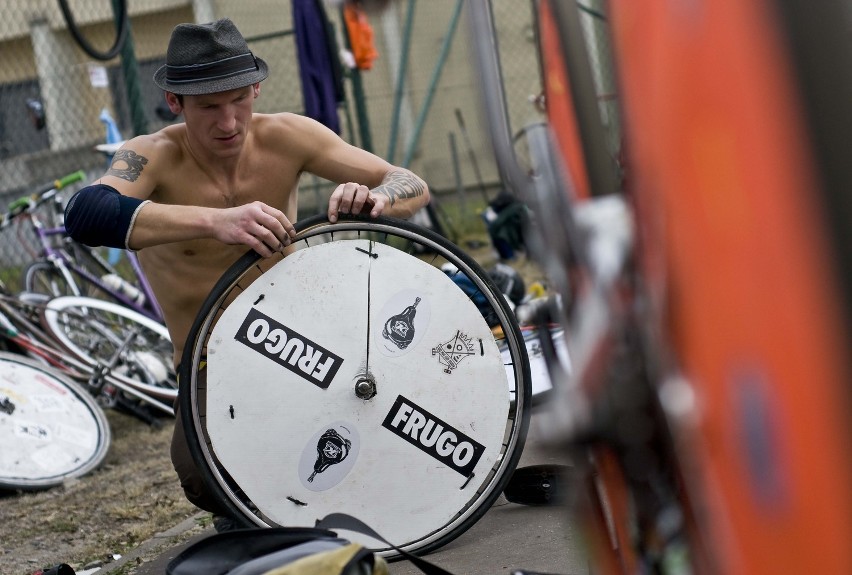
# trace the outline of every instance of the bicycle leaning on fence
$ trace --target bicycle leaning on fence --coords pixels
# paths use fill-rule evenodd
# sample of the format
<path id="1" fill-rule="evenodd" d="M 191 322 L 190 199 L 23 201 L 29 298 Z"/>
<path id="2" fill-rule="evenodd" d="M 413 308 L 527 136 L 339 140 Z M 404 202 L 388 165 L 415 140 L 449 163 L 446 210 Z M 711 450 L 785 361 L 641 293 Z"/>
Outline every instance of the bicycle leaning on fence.
<path id="1" fill-rule="evenodd" d="M 111 265 L 92 248 L 76 242 L 69 237 L 61 220 L 63 212 L 62 201 L 59 192 L 71 185 L 84 179 L 84 172 L 78 171 L 52 182 L 34 193 L 22 197 L 11 203 L 7 213 L 0 215 L 0 227 L 5 227 L 16 219 L 26 217 L 31 224 L 40 248 L 35 260 L 25 269 L 23 281 L 25 292 L 52 297 L 64 295 L 106 297 L 162 324 L 163 318 L 155 297 L 135 254 L 129 251 L 124 252 L 131 268 L 134 281 L 128 281 Z M 38 208 L 53 199 L 55 224 L 50 224 L 44 220 Z"/>

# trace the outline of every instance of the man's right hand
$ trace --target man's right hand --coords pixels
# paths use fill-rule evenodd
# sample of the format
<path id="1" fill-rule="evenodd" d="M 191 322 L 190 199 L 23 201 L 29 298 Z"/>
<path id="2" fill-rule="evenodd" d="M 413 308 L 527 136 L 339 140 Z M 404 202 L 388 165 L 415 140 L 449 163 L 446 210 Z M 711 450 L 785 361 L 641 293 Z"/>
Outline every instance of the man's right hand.
<path id="1" fill-rule="evenodd" d="M 295 228 L 283 212 L 260 201 L 256 201 L 251 203 L 240 206 L 218 210 L 217 219 L 214 225 L 214 238 L 224 243 L 232 245 L 243 244 L 250 247 L 263 257 L 269 257 L 287 247 L 296 236 Z"/>

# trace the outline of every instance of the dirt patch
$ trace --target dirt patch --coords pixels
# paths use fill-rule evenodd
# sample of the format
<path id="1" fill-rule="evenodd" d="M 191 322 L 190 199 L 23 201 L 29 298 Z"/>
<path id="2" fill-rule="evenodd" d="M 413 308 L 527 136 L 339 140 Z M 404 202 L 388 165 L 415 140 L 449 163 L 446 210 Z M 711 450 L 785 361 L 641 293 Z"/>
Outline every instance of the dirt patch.
<path id="1" fill-rule="evenodd" d="M 185 500 L 169 458 L 169 447 L 174 420 L 165 419 L 161 428 L 155 429 L 135 417 L 109 410 L 107 414 L 112 432 L 112 443 L 105 461 L 97 470 L 61 486 L 38 492 L 0 492 L 0 573 L 11 575 L 29 575 L 41 568 L 65 562 L 78 571 L 97 562 L 109 562 L 114 555 L 127 555 L 148 539 L 192 517 L 198 517 L 198 528 L 187 533 L 187 537 L 210 525 L 210 516 L 198 510 Z M 497 261 L 496 253 L 482 236 L 460 238 L 457 242 L 487 270 Z M 520 273 L 528 286 L 543 277 L 536 265 L 521 254 L 509 264 Z M 134 565 L 129 564 L 120 571 L 128 575 L 134 573 Z"/>
<path id="2" fill-rule="evenodd" d="M 110 410 L 107 414 L 113 436 L 111 447 L 105 460 L 99 468 L 85 476 L 47 490 L 34 492 L 0 492 L 0 572 L 11 575 L 28 575 L 43 567 L 65 562 L 78 571 L 95 562 L 108 562 L 116 554 L 123 555 L 151 537 L 197 514 L 198 510 L 185 500 L 169 458 L 169 446 L 174 420 L 164 420 L 161 429 L 156 429 L 131 416 Z M 205 515 L 202 523 L 210 519 Z"/>

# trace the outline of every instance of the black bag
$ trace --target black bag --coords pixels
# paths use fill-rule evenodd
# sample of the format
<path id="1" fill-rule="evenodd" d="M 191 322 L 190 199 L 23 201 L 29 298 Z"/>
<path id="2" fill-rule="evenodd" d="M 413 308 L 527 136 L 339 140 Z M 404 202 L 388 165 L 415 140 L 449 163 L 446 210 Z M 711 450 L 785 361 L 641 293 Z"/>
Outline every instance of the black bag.
<path id="1" fill-rule="evenodd" d="M 68 564 L 62 563 L 51 567 L 44 570 L 37 571 L 32 575 L 75 575 L 75 571 Z"/>
<path id="2" fill-rule="evenodd" d="M 243 529 L 212 535 L 188 547 L 169 563 L 166 571 L 167 575 L 195 575 L 202 573 L 209 575 L 224 575 L 249 562 L 281 551 L 291 549 L 310 542 L 325 542 L 339 547 L 348 543 L 329 530 L 313 528 L 297 528 L 281 527 L 277 528 Z"/>
<path id="3" fill-rule="evenodd" d="M 395 547 L 358 519 L 344 514 L 332 514 L 317 523 L 316 528 L 251 528 L 215 534 L 188 547 L 167 565 L 166 575 L 276 575 L 388 575 L 387 562 L 380 556 L 359 544 L 353 543 L 339 537 L 332 529 L 341 529 L 362 533 L 386 543 L 427 575 L 451 575 L 450 573 L 422 559 Z"/>

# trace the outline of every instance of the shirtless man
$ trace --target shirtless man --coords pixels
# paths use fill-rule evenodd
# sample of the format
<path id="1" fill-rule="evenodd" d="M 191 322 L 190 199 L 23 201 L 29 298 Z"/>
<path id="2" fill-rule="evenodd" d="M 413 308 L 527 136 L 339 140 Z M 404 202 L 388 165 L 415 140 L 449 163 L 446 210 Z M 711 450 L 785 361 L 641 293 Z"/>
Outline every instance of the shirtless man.
<path id="1" fill-rule="evenodd" d="M 203 302 L 218 278 L 249 248 L 273 262 L 282 256 L 295 236 L 298 180 L 304 171 L 338 183 L 328 202 L 328 219 L 333 222 L 339 213 L 366 213 L 407 218 L 429 201 L 428 186 L 410 171 L 392 165 L 374 155 L 350 145 L 320 123 L 298 114 L 253 114 L 253 102 L 260 92 L 260 83 L 268 74 L 266 63 L 252 55 L 244 39 L 229 19 L 204 25 L 182 24 L 173 29 L 165 65 L 154 74 L 154 82 L 163 89 L 170 111 L 184 116 L 184 123 L 169 126 L 156 133 L 131 139 L 116 154 L 104 177 L 74 195 L 66 209 L 66 227 L 73 238 L 84 243 L 139 250 L 139 259 L 160 305 L 175 349 L 174 362 L 179 363 L 189 330 Z M 188 452 L 182 426 L 178 418 L 172 445 L 172 459 L 189 501 L 217 515 L 226 513 L 208 494 Z"/>

